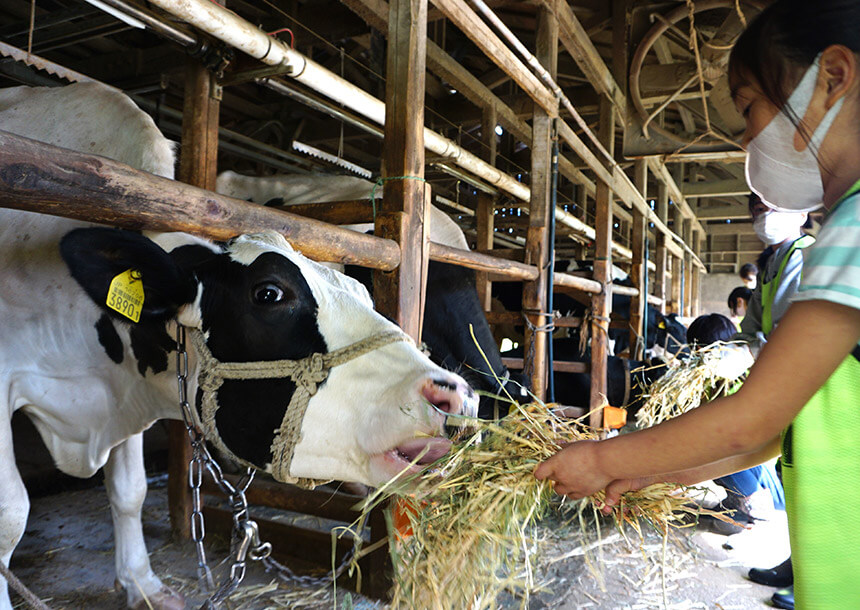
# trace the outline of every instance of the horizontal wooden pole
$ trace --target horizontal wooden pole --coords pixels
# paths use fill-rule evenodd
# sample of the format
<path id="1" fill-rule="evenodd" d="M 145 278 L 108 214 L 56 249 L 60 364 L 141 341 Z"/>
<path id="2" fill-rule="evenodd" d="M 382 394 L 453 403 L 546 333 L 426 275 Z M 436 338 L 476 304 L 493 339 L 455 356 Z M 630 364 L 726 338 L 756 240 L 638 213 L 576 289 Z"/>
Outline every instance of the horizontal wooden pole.
<path id="1" fill-rule="evenodd" d="M 365 499 L 360 496 L 339 492 L 323 487 L 312 490 L 304 489 L 274 481 L 264 480 L 256 478 L 245 493 L 249 504 L 287 510 L 344 522 L 351 523 L 361 514 L 356 506 Z M 223 493 L 210 478 L 204 478 L 203 489 L 204 493 L 220 497 Z M 225 475 L 226 479 L 235 486 L 240 478 L 233 475 Z"/>
<path id="2" fill-rule="evenodd" d="M 589 368 L 587 363 L 580 362 L 553 361 L 553 370 L 556 372 L 579 373 L 587 373 Z M 503 364 L 508 368 L 518 370 L 522 370 L 523 366 L 523 358 L 513 358 L 503 357 L 502 360 Z"/>
<path id="3" fill-rule="evenodd" d="M 684 197 L 697 197 L 701 198 L 710 197 L 725 197 L 746 195 L 750 193 L 750 190 L 745 179 L 737 179 L 733 178 L 724 180 L 697 182 L 684 182 L 681 186 Z"/>
<path id="4" fill-rule="evenodd" d="M 490 272 L 510 278 L 522 280 L 534 280 L 538 275 L 537 267 L 514 261 L 511 261 L 457 248 L 446 246 L 436 243 L 430 243 L 430 259 L 436 261 L 454 264 L 482 271 Z"/>
<path id="5" fill-rule="evenodd" d="M 593 294 L 598 294 L 602 291 L 602 287 L 600 283 L 594 280 L 580 277 L 565 273 L 553 273 L 553 282 L 554 286 L 559 286 L 572 288 Z"/>
<path id="6" fill-rule="evenodd" d="M 0 131 L 0 206 L 138 230 L 186 232 L 219 241 L 226 241 L 240 234 L 270 230 L 281 233 L 302 253 L 317 260 L 354 264 L 391 271 L 399 265 L 401 251 L 395 242 L 351 231 L 286 212 L 232 198 L 133 169 L 127 165 L 102 157 L 71 151 Z"/>
<path id="7" fill-rule="evenodd" d="M 373 206 L 369 199 L 340 201 L 319 203 L 289 204 L 282 206 L 271 206 L 271 207 L 307 218 L 311 218 L 334 225 L 361 224 L 374 222 Z"/>
<path id="8" fill-rule="evenodd" d="M 522 325 L 524 324 L 521 312 L 505 311 L 489 311 L 484 313 L 489 324 L 509 324 Z"/>

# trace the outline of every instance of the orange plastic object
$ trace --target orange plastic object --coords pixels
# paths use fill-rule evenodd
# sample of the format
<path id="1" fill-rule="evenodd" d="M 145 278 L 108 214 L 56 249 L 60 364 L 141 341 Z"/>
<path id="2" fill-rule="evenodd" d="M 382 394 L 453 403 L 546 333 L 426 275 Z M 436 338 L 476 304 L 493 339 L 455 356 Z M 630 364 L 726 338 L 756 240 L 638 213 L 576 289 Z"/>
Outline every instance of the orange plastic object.
<path id="1" fill-rule="evenodd" d="M 411 526 L 410 515 L 415 515 L 419 509 L 419 504 L 414 500 L 403 497 L 398 497 L 395 502 L 393 513 L 393 524 L 395 531 L 400 539 L 405 539 L 413 535 L 413 530 Z"/>
<path id="2" fill-rule="evenodd" d="M 603 428 L 614 429 L 622 428 L 627 423 L 627 410 L 623 408 L 612 407 L 607 405 L 603 407 Z"/>

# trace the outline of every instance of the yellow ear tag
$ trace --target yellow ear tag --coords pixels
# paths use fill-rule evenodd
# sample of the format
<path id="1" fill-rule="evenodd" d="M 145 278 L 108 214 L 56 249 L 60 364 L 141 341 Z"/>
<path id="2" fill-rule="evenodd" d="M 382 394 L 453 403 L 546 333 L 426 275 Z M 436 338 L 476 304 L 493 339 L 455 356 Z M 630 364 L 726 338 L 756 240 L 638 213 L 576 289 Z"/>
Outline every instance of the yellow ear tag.
<path id="1" fill-rule="evenodd" d="M 666 325 L 664 321 L 660 321 L 658 324 L 658 328 L 661 329 L 666 329 Z"/>
<path id="2" fill-rule="evenodd" d="M 139 322 L 144 300 L 144 291 L 140 271 L 129 269 L 112 279 L 107 296 L 106 305 L 136 323 Z"/>

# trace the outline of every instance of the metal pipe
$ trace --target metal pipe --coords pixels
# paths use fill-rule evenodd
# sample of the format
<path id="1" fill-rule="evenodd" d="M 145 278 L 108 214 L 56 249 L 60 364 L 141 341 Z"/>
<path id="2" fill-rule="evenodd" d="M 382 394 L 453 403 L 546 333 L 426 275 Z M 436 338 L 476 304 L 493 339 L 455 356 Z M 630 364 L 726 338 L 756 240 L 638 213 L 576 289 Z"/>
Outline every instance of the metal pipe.
<path id="1" fill-rule="evenodd" d="M 383 129 L 364 121 L 353 115 L 345 112 L 326 101 L 307 94 L 293 87 L 279 79 L 268 77 L 255 79 L 256 83 L 280 94 L 291 98 L 307 106 L 331 116 L 380 138 L 384 137 Z"/>
<path id="2" fill-rule="evenodd" d="M 385 103 L 288 46 L 227 9 L 207 0 L 151 0 L 154 4 L 207 33 L 269 65 L 283 67 L 288 76 L 333 100 L 359 113 L 379 125 L 385 125 Z M 432 152 L 448 159 L 491 184 L 524 201 L 529 200 L 529 189 L 509 175 L 505 174 L 432 130 L 424 128 L 425 147 Z"/>
<path id="3" fill-rule="evenodd" d="M 139 21 L 158 34 L 184 47 L 192 47 L 198 44 L 198 40 L 197 36 L 173 25 L 163 21 L 153 13 L 122 0 L 99 0 L 100 2 L 113 8 Z"/>

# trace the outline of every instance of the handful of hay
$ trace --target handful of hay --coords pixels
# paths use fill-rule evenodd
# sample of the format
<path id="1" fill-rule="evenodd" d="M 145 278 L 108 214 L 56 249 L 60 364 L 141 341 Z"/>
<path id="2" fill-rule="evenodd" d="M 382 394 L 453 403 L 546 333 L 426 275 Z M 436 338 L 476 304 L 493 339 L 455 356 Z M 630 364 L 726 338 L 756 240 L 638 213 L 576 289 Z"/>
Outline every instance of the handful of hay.
<path id="1" fill-rule="evenodd" d="M 551 481 L 537 481 L 532 474 L 537 465 L 557 452 L 562 443 L 599 438 L 597 432 L 573 420 L 559 418 L 543 404 L 514 405 L 509 416 L 497 422 L 477 422 L 482 430 L 461 443 L 433 466 L 437 469 L 416 475 L 401 483 L 381 489 L 366 502 L 365 513 L 392 496 L 407 507 L 397 515 L 407 522 L 396 531 L 389 514 L 390 545 L 395 573 L 395 584 L 392 597 L 392 608 L 465 608 L 474 609 L 493 608 L 500 593 L 507 591 L 527 597 L 535 585 L 533 563 L 536 541 L 532 526 L 546 513 L 554 496 Z M 665 532 L 686 508 L 686 497 L 673 494 L 677 486 L 657 485 L 626 495 L 614 514 L 619 523 L 631 523 L 638 531 L 640 518 Z M 581 508 L 602 506 L 603 492 L 582 501 Z"/>
<path id="2" fill-rule="evenodd" d="M 637 413 L 636 418 L 637 428 L 647 428 L 678 416 L 730 391 L 734 385 L 743 379 L 747 370 L 752 364 L 752 357 L 747 350 L 731 343 L 716 342 L 709 345 L 692 350 L 688 360 L 676 360 L 670 364 L 668 371 L 648 388 L 644 403 Z"/>

